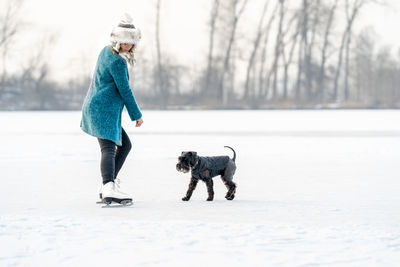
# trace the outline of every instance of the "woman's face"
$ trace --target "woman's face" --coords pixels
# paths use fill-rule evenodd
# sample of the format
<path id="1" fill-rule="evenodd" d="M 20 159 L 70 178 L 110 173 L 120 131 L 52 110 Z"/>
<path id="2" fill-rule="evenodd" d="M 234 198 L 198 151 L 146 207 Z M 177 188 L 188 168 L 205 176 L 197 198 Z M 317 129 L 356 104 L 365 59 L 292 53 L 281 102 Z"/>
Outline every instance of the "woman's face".
<path id="1" fill-rule="evenodd" d="M 118 52 L 128 52 L 132 49 L 133 45 L 131 44 L 126 44 L 122 43 L 121 45 L 120 43 L 120 51 Z"/>

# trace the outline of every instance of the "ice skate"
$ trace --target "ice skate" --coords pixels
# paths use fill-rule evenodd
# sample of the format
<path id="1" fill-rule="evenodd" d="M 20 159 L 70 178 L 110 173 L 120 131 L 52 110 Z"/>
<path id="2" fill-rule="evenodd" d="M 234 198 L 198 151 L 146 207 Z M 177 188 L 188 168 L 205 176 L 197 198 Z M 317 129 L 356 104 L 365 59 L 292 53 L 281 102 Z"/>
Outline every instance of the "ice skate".
<path id="1" fill-rule="evenodd" d="M 108 182 L 107 184 L 103 185 L 102 192 L 102 202 L 108 205 L 113 204 L 111 203 L 116 203 L 124 205 L 128 205 L 132 204 L 132 200 L 131 196 L 127 194 L 120 191 L 113 182 Z"/>
<path id="2" fill-rule="evenodd" d="M 99 200 L 95 202 L 97 203 L 95 204 L 104 204 L 103 199 L 103 185 L 104 187 L 103 183 L 100 183 L 100 184 L 98 188 Z M 117 190 L 120 191 L 120 186 L 121 182 L 119 178 L 116 178 L 114 181 L 114 185 Z"/>
<path id="3" fill-rule="evenodd" d="M 102 192 L 103 194 L 103 183 L 100 183 L 99 187 L 98 188 L 99 199 L 101 199 L 96 203 L 103 203 L 102 198 L 103 200 Z M 120 187 L 121 182 L 119 178 L 116 178 L 114 181 L 114 185 L 119 191 Z"/>

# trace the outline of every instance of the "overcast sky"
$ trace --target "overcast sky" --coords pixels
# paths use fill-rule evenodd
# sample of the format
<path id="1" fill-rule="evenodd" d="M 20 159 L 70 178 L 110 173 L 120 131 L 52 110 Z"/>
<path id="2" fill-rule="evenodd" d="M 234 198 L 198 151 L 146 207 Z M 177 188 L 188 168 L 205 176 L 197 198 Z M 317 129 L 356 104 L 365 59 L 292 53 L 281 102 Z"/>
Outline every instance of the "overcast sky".
<path id="1" fill-rule="evenodd" d="M 117 24 L 120 17 L 125 11 L 133 16 L 136 26 L 142 30 L 142 40 L 139 50 L 151 60 L 155 53 L 154 33 L 155 13 L 155 6 L 156 0 L 113 0 L 26 0 L 21 12 L 23 20 L 27 23 L 24 29 L 24 34 L 18 39 L 20 43 L 19 47 L 26 47 L 27 43 L 37 46 L 43 44 L 49 51 L 46 55 L 50 59 L 52 71 L 51 75 L 57 79 L 67 79 L 81 72 L 90 72 L 94 65 L 100 49 L 108 43 L 110 31 Z M 207 40 L 207 22 L 212 0 L 163 0 L 161 21 L 162 43 L 162 49 L 173 55 L 178 62 L 196 65 L 206 56 Z M 375 30 L 381 43 L 391 45 L 395 48 L 399 48 L 400 40 L 399 28 L 400 24 L 400 0 L 389 0 L 394 9 L 373 7 L 365 8 L 355 29 L 371 25 Z M 254 23 L 258 16 L 262 0 L 251 0 L 243 23 L 250 33 L 254 32 Z M 46 41 L 51 36 L 55 36 L 54 41 Z M 140 54 L 138 56 L 140 62 Z"/>

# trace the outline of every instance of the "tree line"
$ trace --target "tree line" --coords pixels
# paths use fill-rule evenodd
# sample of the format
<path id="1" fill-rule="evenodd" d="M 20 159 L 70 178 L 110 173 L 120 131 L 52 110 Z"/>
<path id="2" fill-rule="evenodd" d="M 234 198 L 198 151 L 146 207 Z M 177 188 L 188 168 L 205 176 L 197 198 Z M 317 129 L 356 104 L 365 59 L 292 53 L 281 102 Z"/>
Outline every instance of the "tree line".
<path id="1" fill-rule="evenodd" d="M 355 26 L 363 9 L 372 5 L 386 5 L 385 1 L 371 0 L 260 0 L 261 8 L 250 7 L 253 0 L 209 0 L 210 7 L 207 22 L 205 57 L 203 66 L 195 70 L 188 65 L 178 64 L 164 48 L 166 40 L 162 40 L 162 9 L 167 2 L 155 0 L 154 5 L 155 60 L 140 58 L 133 72 L 131 82 L 137 96 L 144 107 L 165 109 L 186 108 L 252 108 L 256 109 L 273 108 L 400 108 L 400 53 L 394 56 L 390 47 L 377 47 L 377 34 L 369 27 L 356 32 Z M 38 49 L 38 55 L 34 55 L 19 74 L 7 73 L 7 50 L 18 32 L 19 23 L 14 14 L 18 11 L 20 1 L 11 1 L 1 15 L 0 48 L 3 63 L 0 84 L 0 109 L 80 109 L 90 81 L 89 75 L 62 85 L 50 80 L 49 67 L 39 52 L 45 49 Z M 243 19 L 247 13 L 256 18 L 257 24 L 250 27 Z"/>

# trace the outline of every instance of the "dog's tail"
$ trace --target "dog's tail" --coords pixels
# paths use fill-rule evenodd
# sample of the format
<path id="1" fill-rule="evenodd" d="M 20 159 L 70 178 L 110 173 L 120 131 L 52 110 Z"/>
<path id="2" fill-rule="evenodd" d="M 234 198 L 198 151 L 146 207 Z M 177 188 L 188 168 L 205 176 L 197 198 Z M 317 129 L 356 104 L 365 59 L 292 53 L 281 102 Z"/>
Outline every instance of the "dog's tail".
<path id="1" fill-rule="evenodd" d="M 223 146 L 230 149 L 233 151 L 234 155 L 232 159 L 235 163 L 236 156 L 236 153 L 234 149 L 232 147 L 228 146 Z"/>

